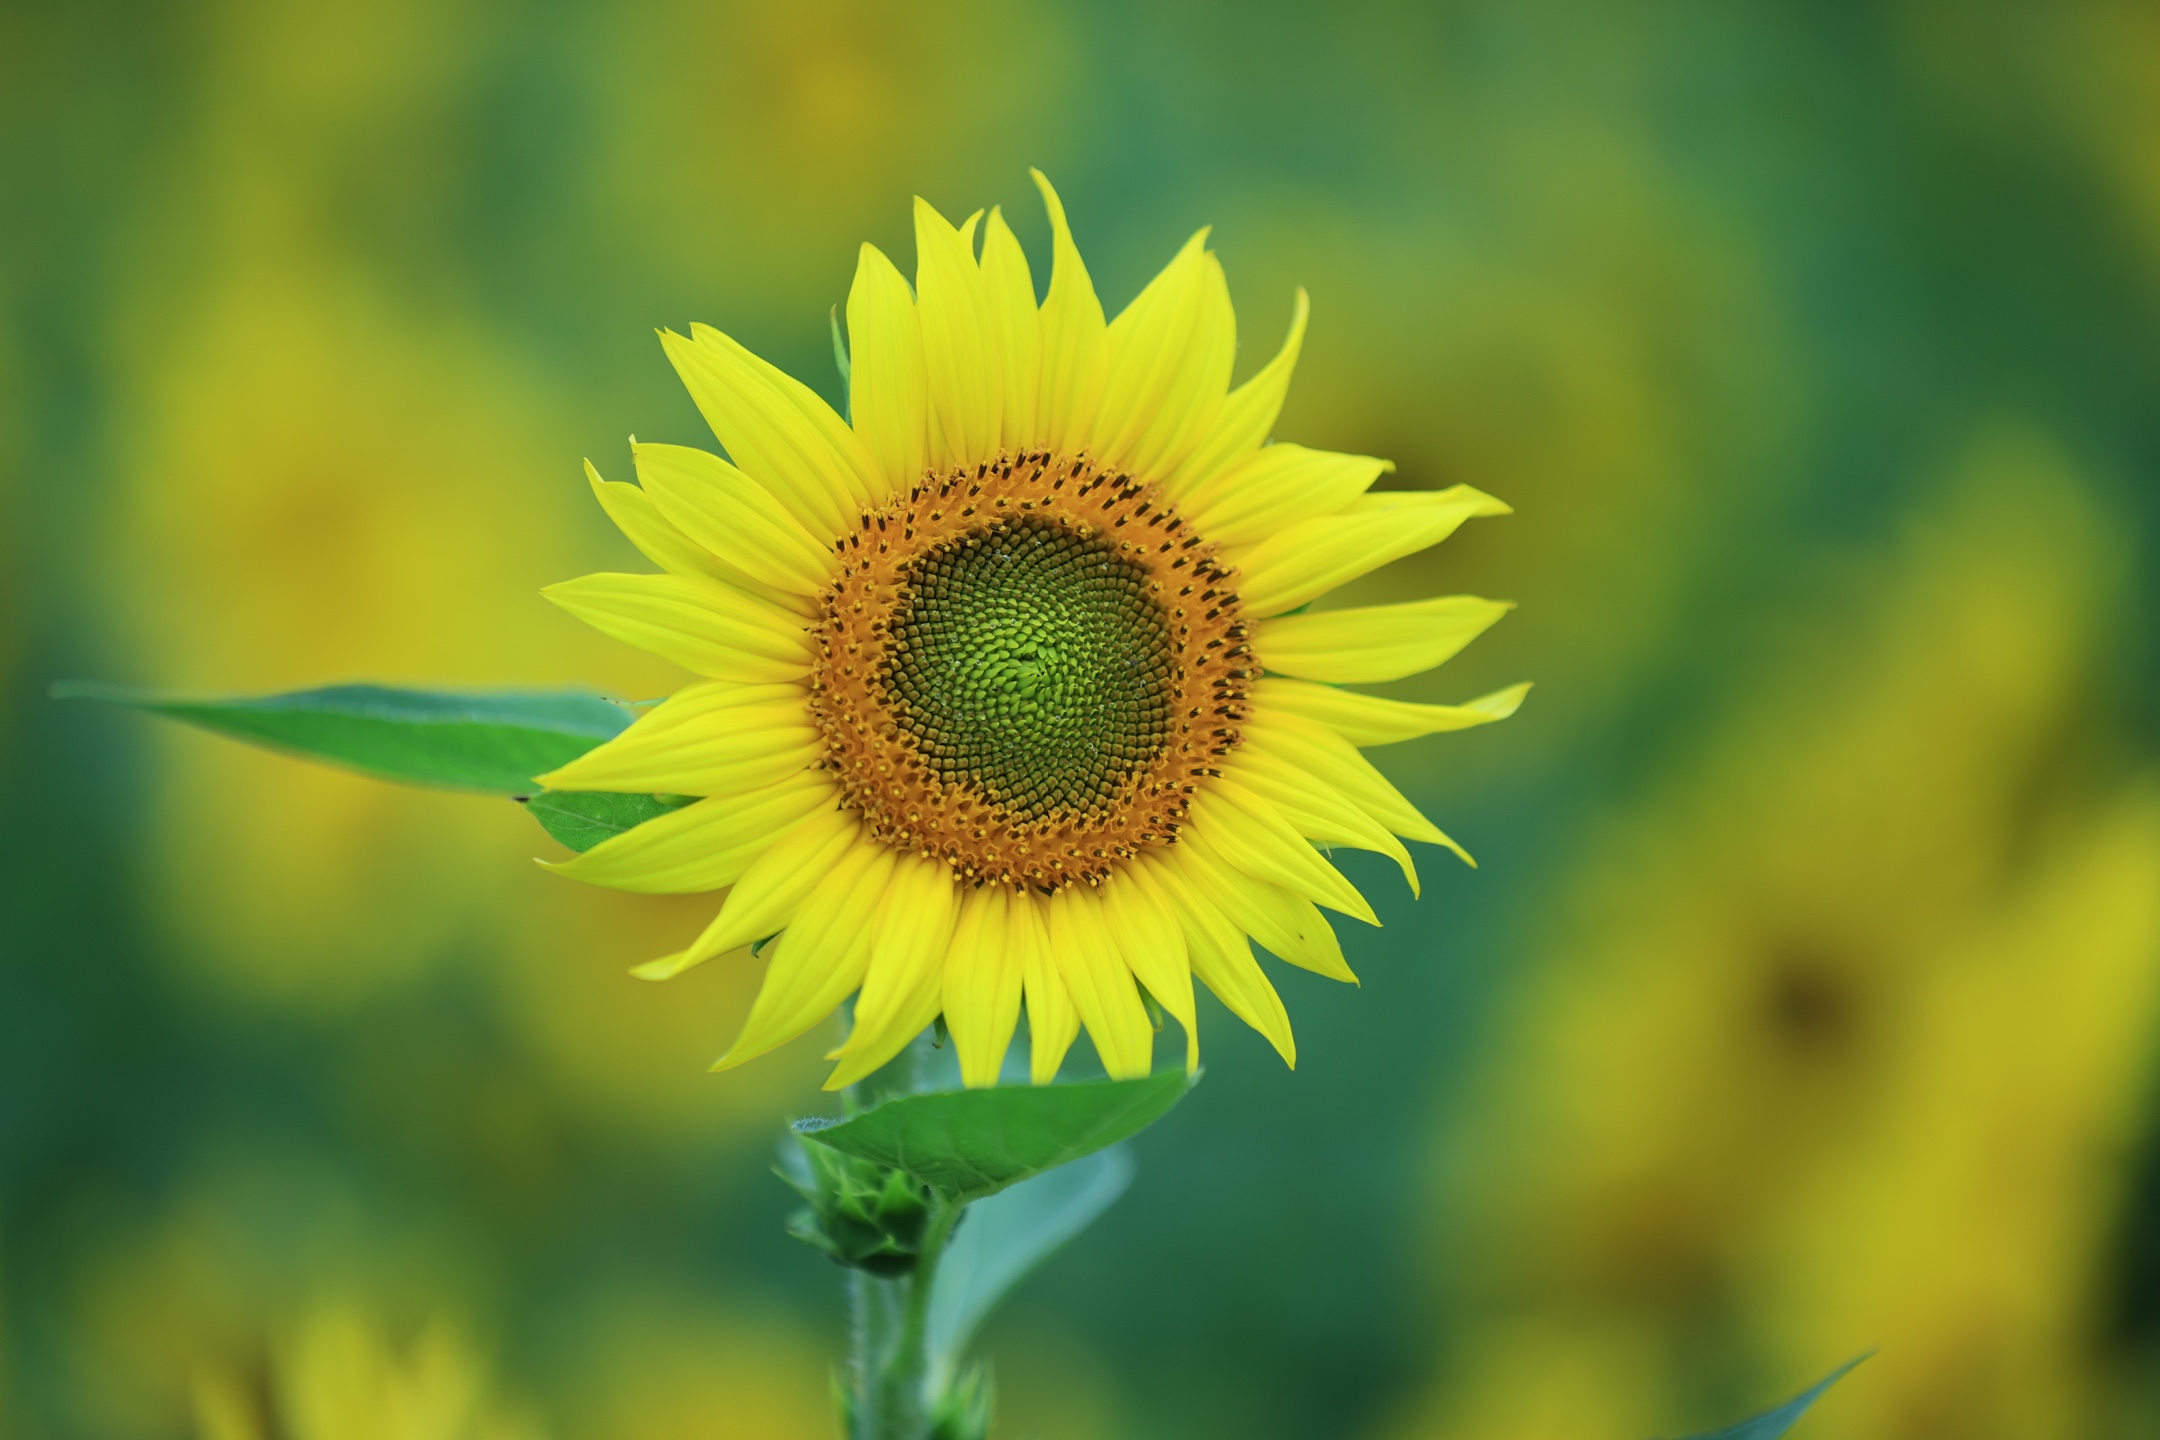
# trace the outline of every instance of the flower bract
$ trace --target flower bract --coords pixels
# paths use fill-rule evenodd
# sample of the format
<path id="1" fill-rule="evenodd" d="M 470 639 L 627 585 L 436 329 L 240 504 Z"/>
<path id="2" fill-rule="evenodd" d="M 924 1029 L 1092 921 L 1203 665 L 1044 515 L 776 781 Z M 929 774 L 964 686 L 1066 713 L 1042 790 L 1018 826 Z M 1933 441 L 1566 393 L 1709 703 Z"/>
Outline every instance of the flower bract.
<path id="1" fill-rule="evenodd" d="M 699 676 L 608 743 L 541 779 L 551 788 L 699 796 L 552 868 L 593 883 L 652 893 L 728 891 L 715 919 L 686 949 L 638 968 L 656 980 L 755 944 L 769 967 L 744 1029 L 715 1068 L 734 1066 L 801 1035 L 855 996 L 852 1029 L 834 1053 L 833 1089 L 868 1076 L 942 1014 L 968 1085 L 995 1084 L 1024 1010 L 1036 1083 L 1052 1079 L 1083 1026 L 1113 1078 L 1149 1072 L 1155 1027 L 1146 997 L 1179 1021 L 1196 1065 L 1195 978 L 1295 1063 L 1288 1015 L 1251 948 L 1339 980 L 1353 979 L 1324 909 L 1377 924 L 1373 910 L 1324 853 L 1338 845 L 1385 853 L 1417 884 L 1405 838 L 1458 849 L 1358 751 L 1511 715 L 1526 686 L 1452 706 L 1404 703 L 1339 688 L 1401 678 L 1442 663 L 1506 612 L 1506 604 L 1468 596 L 1308 613 L 1326 592 L 1508 507 L 1472 488 L 1373 491 L 1388 462 L 1269 441 L 1307 326 L 1302 292 L 1281 351 L 1234 389 L 1235 322 L 1222 267 L 1200 231 L 1115 319 L 1106 320 L 1053 188 L 1037 173 L 1053 233 L 1053 271 L 1040 301 L 1023 251 L 997 209 L 956 226 L 917 200 L 915 283 L 865 244 L 847 303 L 849 415 L 715 329 L 663 334 L 664 348 L 726 452 L 634 442 L 637 485 L 587 476 L 611 518 L 663 574 L 593 574 L 547 591 L 566 610 Z"/>

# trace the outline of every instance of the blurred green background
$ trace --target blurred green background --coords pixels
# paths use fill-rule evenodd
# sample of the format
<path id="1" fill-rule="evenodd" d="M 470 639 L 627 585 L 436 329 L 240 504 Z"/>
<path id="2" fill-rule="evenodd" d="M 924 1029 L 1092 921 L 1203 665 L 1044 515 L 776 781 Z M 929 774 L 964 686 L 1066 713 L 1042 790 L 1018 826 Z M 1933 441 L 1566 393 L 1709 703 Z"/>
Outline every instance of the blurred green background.
<path id="1" fill-rule="evenodd" d="M 1389 926 L 1344 933 L 1362 991 L 1279 973 L 1303 1043 L 1295 1076 L 1218 1008 L 1207 1010 L 1209 1083 L 1142 1142 L 1136 1189 L 991 1325 L 1007 1436 L 1630 1440 L 1728 1420 L 1878 1346 L 1811 1424 L 1851 1439 L 2144 1436 L 2160 1431 L 2160 812 L 2152 550 L 2160 521 L 2160 13 L 2143 0 L 1161 4 L 405 0 L 124 4 L 0 7 L 0 1431 L 10 1436 L 226 1440 L 265 1387 L 310 1395 L 292 1440 L 485 1434 L 593 1440 L 827 1436 L 838 1273 L 779 1232 L 790 1197 L 765 1171 L 778 1119 L 819 1106 L 815 1040 L 727 1077 L 707 1076 L 757 977 L 719 965 L 655 987 L 623 971 L 680 943 L 709 905 L 581 890 L 528 863 L 552 845 L 508 804 L 400 791 L 43 695 L 63 675 L 239 691 L 339 680 L 578 682 L 649 696 L 672 677 L 540 601 L 542 583 L 636 560 L 589 500 L 578 459 L 627 479 L 626 436 L 706 442 L 651 332 L 703 319 L 835 393 L 826 324 L 866 237 L 911 268 L 910 193 L 955 216 L 1001 201 L 1045 274 L 1046 233 L 1024 167 L 1051 172 L 1113 310 L 1201 223 L 1212 223 L 1244 324 L 1242 375 L 1275 347 L 1301 282 L 1315 318 L 1281 436 L 1394 457 L 1407 486 L 1473 482 L 1517 506 L 1343 599 L 1461 590 L 1519 599 L 1516 616 L 1407 696 L 1452 700 L 1536 678 L 1520 717 L 1376 757 L 1483 862 L 1474 874 L 1434 856 L 1415 907 L 1384 861 L 1354 866 Z"/>

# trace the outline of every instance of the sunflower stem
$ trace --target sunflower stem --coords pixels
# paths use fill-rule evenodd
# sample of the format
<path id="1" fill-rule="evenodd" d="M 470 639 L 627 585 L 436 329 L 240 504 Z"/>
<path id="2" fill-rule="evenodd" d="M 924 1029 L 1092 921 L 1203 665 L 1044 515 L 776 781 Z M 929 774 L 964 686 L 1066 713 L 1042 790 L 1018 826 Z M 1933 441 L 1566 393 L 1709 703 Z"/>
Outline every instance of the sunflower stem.
<path id="1" fill-rule="evenodd" d="M 904 1276 L 879 1277 L 858 1269 L 850 1273 L 852 1425 L 849 1440 L 928 1440 L 939 1396 L 932 1395 L 927 1320 L 937 1267 L 961 1207 L 941 1206 L 933 1213 L 916 1266 Z"/>
<path id="2" fill-rule="evenodd" d="M 940 1396 L 931 1392 L 933 1380 L 928 1345 L 928 1317 L 938 1266 L 964 1206 L 937 1204 L 929 1215 L 914 1267 L 904 1274 L 883 1277 L 860 1269 L 850 1270 L 849 1440 L 929 1440 Z M 851 1114 L 892 1098 L 937 1086 L 937 1048 L 927 1031 L 892 1060 L 849 1090 L 844 1099 Z"/>
<path id="3" fill-rule="evenodd" d="M 932 1394 L 929 1318 L 938 1265 L 964 1205 L 938 1205 L 931 1210 L 913 1268 L 898 1276 L 882 1276 L 854 1268 L 846 1278 L 849 1310 L 849 1440 L 929 1440 L 938 1398 Z M 927 1031 L 908 1047 L 849 1089 L 843 1100 L 852 1115 L 885 1101 L 937 1086 L 937 1046 Z"/>

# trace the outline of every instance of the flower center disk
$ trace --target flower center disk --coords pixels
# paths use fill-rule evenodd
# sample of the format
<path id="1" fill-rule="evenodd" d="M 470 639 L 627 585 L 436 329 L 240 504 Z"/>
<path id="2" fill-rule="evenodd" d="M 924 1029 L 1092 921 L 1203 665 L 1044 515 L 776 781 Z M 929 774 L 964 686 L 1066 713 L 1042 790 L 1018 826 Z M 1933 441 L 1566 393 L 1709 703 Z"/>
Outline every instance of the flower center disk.
<path id="1" fill-rule="evenodd" d="M 1171 647 L 1166 615 L 1147 591 L 1149 576 L 1100 537 L 1086 539 L 1056 520 L 1033 517 L 997 523 L 931 547 L 914 562 L 893 629 L 886 680 L 907 731 L 932 772 L 945 782 L 969 786 L 1024 823 L 1056 815 L 1099 816 L 1143 766 L 1160 754 L 1169 733 Z"/>
<path id="2" fill-rule="evenodd" d="M 1229 572 L 1150 487 L 1081 460 L 1036 453 L 927 477 L 837 544 L 837 573 L 813 632 L 819 651 L 810 700 L 847 801 L 884 842 L 945 861 L 967 877 L 1042 888 L 1099 880 L 1144 846 L 1174 843 L 1195 783 L 1235 745 L 1254 671 Z"/>

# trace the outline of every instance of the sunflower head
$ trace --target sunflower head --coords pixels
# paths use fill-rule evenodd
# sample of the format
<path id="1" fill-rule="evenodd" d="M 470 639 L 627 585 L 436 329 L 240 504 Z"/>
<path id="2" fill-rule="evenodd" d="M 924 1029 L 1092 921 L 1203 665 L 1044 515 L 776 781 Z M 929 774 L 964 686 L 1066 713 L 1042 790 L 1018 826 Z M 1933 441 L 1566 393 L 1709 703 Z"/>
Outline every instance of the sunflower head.
<path id="1" fill-rule="evenodd" d="M 1105 320 L 1054 189 L 1037 173 L 1054 235 L 1051 280 L 1039 303 L 1026 257 L 997 210 L 955 227 L 917 200 L 915 285 L 866 244 L 848 301 L 850 418 L 713 329 L 661 338 L 729 458 L 679 446 L 633 445 L 639 485 L 589 479 L 608 512 L 664 574 L 587 576 L 548 591 L 572 612 L 701 676 L 612 741 L 542 780 L 555 789 L 649 791 L 701 797 L 554 868 L 592 882 L 655 893 L 729 889 L 715 921 L 684 951 L 638 968 L 655 979 L 759 941 L 767 978 L 723 1069 L 795 1038 L 855 994 L 854 1021 L 828 1085 L 860 1080 L 942 1014 L 969 1084 L 994 1084 L 1024 1008 L 1037 1083 L 1051 1079 L 1083 1025 L 1113 1077 L 1147 1073 L 1155 1032 L 1147 998 L 1179 1020 L 1196 1065 L 1195 976 L 1295 1062 L 1288 1020 L 1250 942 L 1297 966 L 1352 979 L 1322 907 L 1378 922 L 1322 851 L 1343 844 L 1389 854 L 1417 885 L 1404 837 L 1458 849 L 1358 754 L 1358 747 L 1480 724 L 1513 713 L 1522 685 L 1460 706 L 1406 705 L 1338 687 L 1400 678 L 1443 662 L 1507 607 L 1465 595 L 1372 609 L 1295 613 L 1332 588 L 1507 508 L 1473 489 L 1371 492 L 1385 461 L 1268 442 L 1305 332 L 1305 295 L 1275 359 L 1232 389 L 1235 324 L 1221 267 L 1201 231 L 1115 320 Z"/>
<path id="2" fill-rule="evenodd" d="M 1250 648 L 1228 576 L 1207 544 L 1143 483 L 1087 460 L 1036 450 L 924 476 L 847 537 L 817 624 L 809 701 L 828 746 L 828 764 L 874 838 L 947 863 L 962 880 L 1041 890 L 1102 881 L 1145 848 L 1174 842 L 1193 792 L 1232 749 L 1246 711 Z"/>

